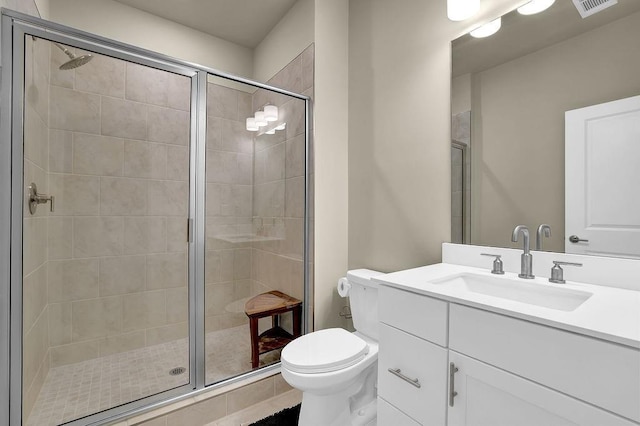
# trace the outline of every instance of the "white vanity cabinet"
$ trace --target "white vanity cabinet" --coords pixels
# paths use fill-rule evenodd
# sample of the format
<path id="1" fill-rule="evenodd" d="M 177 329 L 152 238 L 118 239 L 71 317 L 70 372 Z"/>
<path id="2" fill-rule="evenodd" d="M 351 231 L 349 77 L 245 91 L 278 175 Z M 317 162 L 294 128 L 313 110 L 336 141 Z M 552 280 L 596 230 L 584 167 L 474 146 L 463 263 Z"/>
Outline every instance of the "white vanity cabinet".
<path id="1" fill-rule="evenodd" d="M 378 425 L 521 426 L 548 426 L 573 425 L 596 426 L 640 426 L 640 350 L 633 348 L 487 311 L 441 300 L 381 284 L 379 303 L 381 327 L 379 354 L 379 398 L 384 407 L 379 414 Z M 417 379 L 428 388 L 422 391 L 388 370 L 399 368 L 410 380 Z"/>

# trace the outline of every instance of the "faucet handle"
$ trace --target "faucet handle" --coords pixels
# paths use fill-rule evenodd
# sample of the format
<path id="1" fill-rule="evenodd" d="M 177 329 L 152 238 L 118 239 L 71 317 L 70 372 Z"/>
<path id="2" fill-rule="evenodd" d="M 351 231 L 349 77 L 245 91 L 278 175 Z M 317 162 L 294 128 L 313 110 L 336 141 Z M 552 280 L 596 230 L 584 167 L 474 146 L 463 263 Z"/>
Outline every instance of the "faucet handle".
<path id="1" fill-rule="evenodd" d="M 557 261 L 553 261 L 554 265 L 551 270 L 551 277 L 549 278 L 549 282 L 560 284 L 566 283 L 563 277 L 563 270 L 561 265 L 568 266 L 572 266 L 581 267 L 584 265 L 581 263 L 569 262 Z"/>
<path id="2" fill-rule="evenodd" d="M 503 265 L 503 263 L 501 259 L 501 255 L 492 254 L 488 253 L 481 253 L 482 256 L 487 256 L 494 257 L 493 268 L 491 271 L 492 274 L 497 274 L 501 275 L 504 274 Z"/>

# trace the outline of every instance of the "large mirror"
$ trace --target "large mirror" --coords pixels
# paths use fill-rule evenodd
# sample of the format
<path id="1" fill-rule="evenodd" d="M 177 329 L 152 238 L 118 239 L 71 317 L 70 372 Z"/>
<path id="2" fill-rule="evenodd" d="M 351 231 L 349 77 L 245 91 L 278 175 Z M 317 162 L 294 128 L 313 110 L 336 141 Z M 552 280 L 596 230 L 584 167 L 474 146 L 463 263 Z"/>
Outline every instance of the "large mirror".
<path id="1" fill-rule="evenodd" d="M 622 0 L 584 19 L 570 0 L 557 0 L 550 8 L 539 14 L 525 16 L 515 10 L 502 17 L 502 28 L 491 37 L 474 38 L 467 34 L 452 42 L 452 242 L 519 248 L 521 243 L 511 243 L 512 229 L 519 224 L 527 225 L 531 233 L 532 249 L 536 246 L 536 231 L 540 224 L 550 224 L 551 236 L 541 238 L 541 250 L 599 255 L 640 258 L 640 206 L 638 188 L 640 181 L 640 0 Z"/>

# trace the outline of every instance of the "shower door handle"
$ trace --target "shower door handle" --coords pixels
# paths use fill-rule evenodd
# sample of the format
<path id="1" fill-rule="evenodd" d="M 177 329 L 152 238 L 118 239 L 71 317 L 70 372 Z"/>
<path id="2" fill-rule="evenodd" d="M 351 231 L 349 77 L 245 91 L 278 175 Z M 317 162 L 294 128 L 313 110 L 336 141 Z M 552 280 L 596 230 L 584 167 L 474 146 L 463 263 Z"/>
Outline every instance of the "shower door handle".
<path id="1" fill-rule="evenodd" d="M 188 243 L 192 243 L 194 238 L 193 219 L 189 218 L 187 222 L 187 241 Z"/>

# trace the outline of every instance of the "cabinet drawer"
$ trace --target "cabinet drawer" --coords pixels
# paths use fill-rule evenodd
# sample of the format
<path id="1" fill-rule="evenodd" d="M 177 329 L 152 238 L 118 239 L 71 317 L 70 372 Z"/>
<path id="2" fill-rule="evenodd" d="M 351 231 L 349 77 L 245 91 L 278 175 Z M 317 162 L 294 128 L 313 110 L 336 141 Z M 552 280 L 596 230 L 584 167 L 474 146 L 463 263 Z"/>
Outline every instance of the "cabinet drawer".
<path id="1" fill-rule="evenodd" d="M 379 320 L 382 322 L 442 346 L 447 346 L 447 317 L 448 313 L 447 302 L 445 302 L 428 297 L 382 285 L 379 289 Z"/>
<path id="2" fill-rule="evenodd" d="M 387 401 L 420 423 L 427 425 L 445 425 L 446 407 L 447 359 L 447 350 L 438 346 L 384 324 L 380 324 L 380 331 L 378 372 L 379 388 L 379 396 Z M 417 379 L 418 387 L 408 381 Z M 399 370 L 398 374 L 394 374 L 388 370 Z M 399 374 L 407 378 L 404 380 Z"/>
<path id="3" fill-rule="evenodd" d="M 521 320 L 458 305 L 451 304 L 449 345 L 451 349 L 554 389 L 636 421 L 640 421 L 640 351 L 635 349 Z"/>
<path id="4" fill-rule="evenodd" d="M 385 425 L 404 426 L 422 426 L 392 405 L 387 402 L 383 399 L 379 397 L 378 399 L 377 416 L 377 424 L 381 426 Z"/>

